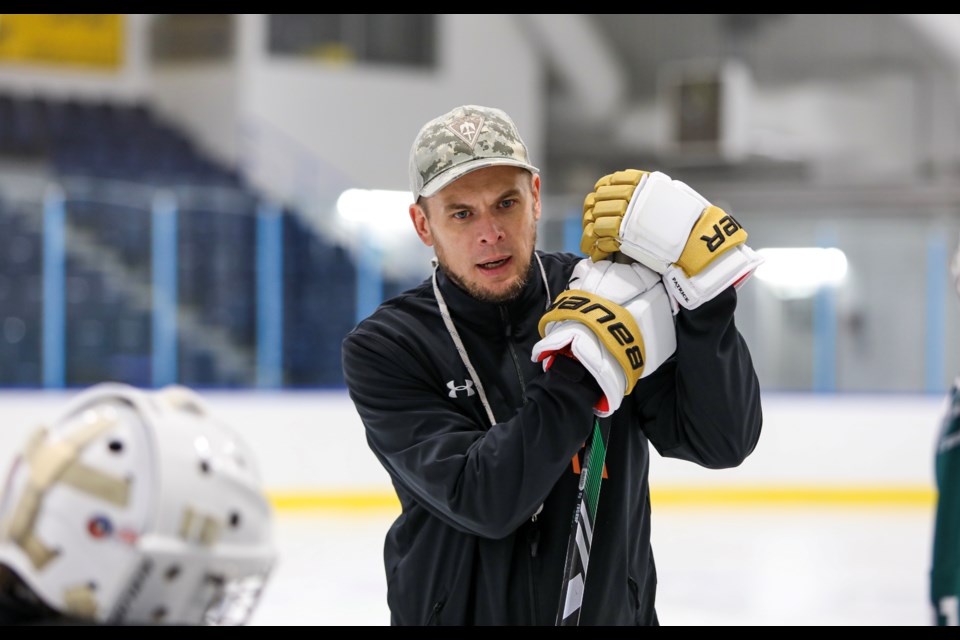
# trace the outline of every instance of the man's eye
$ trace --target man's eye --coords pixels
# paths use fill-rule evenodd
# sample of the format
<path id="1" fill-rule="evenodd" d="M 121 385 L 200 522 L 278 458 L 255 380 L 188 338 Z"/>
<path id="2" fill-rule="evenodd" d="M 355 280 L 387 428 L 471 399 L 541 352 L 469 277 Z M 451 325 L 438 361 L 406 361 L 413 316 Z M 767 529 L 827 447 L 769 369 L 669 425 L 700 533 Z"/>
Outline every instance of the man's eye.
<path id="1" fill-rule="evenodd" d="M 469 211 L 463 210 L 465 211 L 459 211 L 452 214 L 452 218 L 460 220 L 466 219 L 469 215 Z"/>
<path id="2" fill-rule="evenodd" d="M 500 202 L 500 208 L 506 209 L 511 207 L 516 203 L 516 199 L 506 199 Z"/>

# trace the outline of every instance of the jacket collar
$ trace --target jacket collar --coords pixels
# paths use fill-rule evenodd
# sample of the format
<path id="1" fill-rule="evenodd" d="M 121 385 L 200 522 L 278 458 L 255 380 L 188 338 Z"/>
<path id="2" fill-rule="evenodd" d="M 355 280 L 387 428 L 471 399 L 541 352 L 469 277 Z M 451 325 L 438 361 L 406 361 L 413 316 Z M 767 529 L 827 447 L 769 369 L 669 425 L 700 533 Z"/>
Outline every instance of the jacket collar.
<path id="1" fill-rule="evenodd" d="M 468 327 L 477 332 L 488 334 L 503 334 L 504 311 L 512 324 L 519 324 L 532 317 L 538 320 L 546 310 L 547 294 L 537 258 L 533 257 L 531 261 L 525 285 L 517 297 L 507 303 L 494 303 L 481 301 L 476 299 L 447 277 L 443 270 L 438 268 L 437 275 L 438 286 L 447 304 L 452 318 L 458 326 Z"/>

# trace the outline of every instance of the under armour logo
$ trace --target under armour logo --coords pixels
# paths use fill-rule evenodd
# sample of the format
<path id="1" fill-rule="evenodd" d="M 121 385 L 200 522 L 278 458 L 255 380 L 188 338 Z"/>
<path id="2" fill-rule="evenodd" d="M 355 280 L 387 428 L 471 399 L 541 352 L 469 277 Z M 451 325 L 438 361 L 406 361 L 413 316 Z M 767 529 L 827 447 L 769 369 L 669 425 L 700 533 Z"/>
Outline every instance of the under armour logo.
<path id="1" fill-rule="evenodd" d="M 457 392 L 462 391 L 466 391 L 468 398 L 476 393 L 473 389 L 473 380 L 466 380 L 464 385 L 457 386 L 453 380 L 447 382 L 447 387 L 450 389 L 449 393 L 449 397 L 453 398 L 457 397 Z"/>
<path id="2" fill-rule="evenodd" d="M 485 121 L 484 117 L 477 115 L 473 115 L 454 119 L 447 126 L 448 129 L 467 144 L 471 149 L 475 146 L 481 130 Z"/>

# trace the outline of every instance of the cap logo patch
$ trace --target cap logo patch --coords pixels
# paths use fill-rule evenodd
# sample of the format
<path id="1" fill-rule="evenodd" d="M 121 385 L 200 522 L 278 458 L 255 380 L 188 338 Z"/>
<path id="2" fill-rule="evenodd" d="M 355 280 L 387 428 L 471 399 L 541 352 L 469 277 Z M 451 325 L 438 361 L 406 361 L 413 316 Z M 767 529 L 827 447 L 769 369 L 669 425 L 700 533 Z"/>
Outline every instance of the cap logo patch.
<path id="1" fill-rule="evenodd" d="M 456 118 L 446 125 L 448 130 L 462 140 L 473 150 L 485 121 L 484 116 L 474 115 Z"/>

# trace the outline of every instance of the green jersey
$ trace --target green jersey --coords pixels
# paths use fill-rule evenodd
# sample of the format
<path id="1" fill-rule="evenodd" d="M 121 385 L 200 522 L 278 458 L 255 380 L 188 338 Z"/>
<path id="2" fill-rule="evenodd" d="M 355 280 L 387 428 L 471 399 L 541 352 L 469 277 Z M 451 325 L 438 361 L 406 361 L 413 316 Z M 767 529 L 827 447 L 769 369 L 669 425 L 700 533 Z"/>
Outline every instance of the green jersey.
<path id="1" fill-rule="evenodd" d="M 930 577 L 930 594 L 936 626 L 957 626 L 960 619 L 960 550 L 960 445 L 960 377 L 950 389 L 949 405 L 943 418 L 937 442 L 935 462 L 937 495 L 932 562 Z"/>

